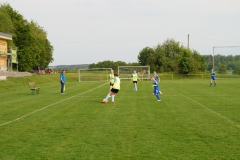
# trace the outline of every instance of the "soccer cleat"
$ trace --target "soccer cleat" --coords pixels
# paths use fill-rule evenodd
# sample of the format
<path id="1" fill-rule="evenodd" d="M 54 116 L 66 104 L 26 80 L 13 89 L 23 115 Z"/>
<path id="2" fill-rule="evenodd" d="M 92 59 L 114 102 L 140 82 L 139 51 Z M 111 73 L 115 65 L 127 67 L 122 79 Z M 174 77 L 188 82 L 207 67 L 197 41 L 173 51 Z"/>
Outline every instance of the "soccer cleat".
<path id="1" fill-rule="evenodd" d="M 115 104 L 115 102 L 113 101 L 110 103 Z"/>
<path id="2" fill-rule="evenodd" d="M 156 101 L 160 101 L 162 100 L 158 100 Z"/>
<path id="3" fill-rule="evenodd" d="M 107 103 L 108 101 L 104 99 L 103 99 L 101 103 Z"/>

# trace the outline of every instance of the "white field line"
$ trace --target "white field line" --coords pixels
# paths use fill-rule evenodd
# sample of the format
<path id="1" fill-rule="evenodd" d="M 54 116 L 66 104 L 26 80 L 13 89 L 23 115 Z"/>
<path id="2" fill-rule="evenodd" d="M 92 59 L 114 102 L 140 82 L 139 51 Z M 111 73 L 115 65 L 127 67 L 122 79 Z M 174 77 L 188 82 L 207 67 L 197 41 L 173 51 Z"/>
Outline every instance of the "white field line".
<path id="1" fill-rule="evenodd" d="M 37 112 L 41 111 L 45 109 L 60 103 L 71 99 L 82 95 L 84 94 L 92 91 L 105 85 L 107 84 L 102 84 L 104 85 L 101 85 L 97 87 L 87 91 L 81 93 L 71 97 L 65 99 L 52 104 L 46 106 L 42 108 L 29 113 L 13 120 L 6 122 L 2 124 L 0 124 L 0 128 L 1 127 L 3 126 L 11 123 L 22 119 Z"/>
<path id="2" fill-rule="evenodd" d="M 234 125 L 236 125 L 236 127 L 240 128 L 240 125 L 233 121 L 225 117 L 219 113 L 208 108 L 202 104 L 192 99 L 187 96 L 183 95 L 183 96 L 192 101 L 199 105 L 203 108 L 216 115 L 221 118 L 226 120 L 230 123 Z"/>
<path id="3" fill-rule="evenodd" d="M 225 120 L 239 128 L 240 128 L 240 125 L 233 121 L 225 117 L 219 113 L 210 109 L 202 104 L 187 96 L 182 94 L 182 96 L 183 96 L 197 104 L 203 108 L 214 114 L 223 119 L 225 119 Z M 173 90 L 177 92 L 175 89 L 171 88 Z"/>

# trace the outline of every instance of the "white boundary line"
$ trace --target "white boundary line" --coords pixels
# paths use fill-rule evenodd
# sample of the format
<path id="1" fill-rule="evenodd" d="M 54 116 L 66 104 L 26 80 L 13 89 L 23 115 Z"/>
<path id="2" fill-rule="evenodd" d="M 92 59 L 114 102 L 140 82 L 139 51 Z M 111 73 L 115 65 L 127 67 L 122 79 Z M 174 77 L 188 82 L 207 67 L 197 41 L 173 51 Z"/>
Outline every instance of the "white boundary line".
<path id="1" fill-rule="evenodd" d="M 192 99 L 187 96 L 183 95 L 183 96 L 192 101 L 199 105 L 203 108 L 218 116 L 219 117 L 224 119 L 231 123 L 231 124 L 236 125 L 236 127 L 240 128 L 240 125 L 229 119 L 223 116 L 219 113 L 208 108 L 202 104 Z"/>
<path id="2" fill-rule="evenodd" d="M 92 91 L 105 85 L 106 85 L 106 83 L 90 90 L 84 92 L 71 97 L 65 99 L 54 103 L 46 106 L 42 108 L 29 113 L 13 120 L 6 122 L 2 124 L 0 124 L 0 128 L 1 127 L 3 126 L 11 123 L 22 119 L 37 112 L 41 111 L 45 109 L 60 103 L 71 99 L 84 94 Z"/>
<path id="3" fill-rule="evenodd" d="M 202 104 L 187 96 L 182 94 L 182 96 L 183 96 L 188 99 L 192 101 L 197 104 L 203 108 L 216 115 L 221 118 L 226 120 L 230 123 L 234 125 L 238 128 L 240 128 L 240 125 L 233 121 L 225 117 L 219 113 L 210 109 Z M 176 91 L 175 89 L 171 88 L 172 89 Z"/>
<path id="4" fill-rule="evenodd" d="M 234 122 L 231 120 L 225 117 L 219 113 L 212 110 L 202 104 L 187 96 L 182 94 L 181 96 L 183 96 L 197 104 L 203 108 L 216 115 L 221 118 L 226 120 L 230 123 L 234 125 L 238 128 L 240 128 L 240 125 L 235 122 Z M 171 87 L 171 89 L 177 92 L 176 90 Z"/>

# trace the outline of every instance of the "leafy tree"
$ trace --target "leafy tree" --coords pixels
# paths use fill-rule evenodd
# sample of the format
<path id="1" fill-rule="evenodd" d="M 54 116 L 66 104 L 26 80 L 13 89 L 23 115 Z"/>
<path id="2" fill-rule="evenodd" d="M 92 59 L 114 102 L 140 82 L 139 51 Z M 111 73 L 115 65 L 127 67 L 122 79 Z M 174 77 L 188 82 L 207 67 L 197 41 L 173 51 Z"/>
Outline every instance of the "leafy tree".
<path id="1" fill-rule="evenodd" d="M 193 62 L 194 64 L 194 60 L 191 56 L 191 53 L 189 49 L 183 49 L 180 54 L 182 55 L 179 58 L 178 67 L 179 65 L 179 73 L 183 74 L 187 74 L 193 71 L 194 68 L 192 67 L 194 67 Z"/>
<path id="2" fill-rule="evenodd" d="M 9 23 L 4 25 L 8 25 L 10 26 L 9 31 L 5 30 L 6 33 L 9 33 L 13 35 L 13 38 L 12 45 L 17 47 L 18 48 L 18 52 L 19 70 L 22 71 L 26 71 L 30 70 L 35 66 L 43 66 L 47 67 L 49 63 L 53 61 L 52 52 L 53 52 L 53 48 L 47 38 L 47 34 L 37 23 L 32 21 L 30 22 L 24 19 L 24 17 L 15 10 L 8 4 L 3 4 L 5 5 L 1 5 L 0 10 L 1 8 L 0 14 L 4 15 L 3 12 L 6 15 L 1 17 L 5 17 L 4 21 L 8 19 Z M 13 27 L 11 27 L 12 23 Z M 2 20 L 1 18 L 0 23 Z"/>
<path id="3" fill-rule="evenodd" d="M 218 65 L 218 67 L 217 72 L 223 74 L 227 73 L 226 65 L 222 64 Z"/>
<path id="4" fill-rule="evenodd" d="M 13 34 L 14 32 L 14 26 L 11 20 L 11 18 L 8 14 L 6 8 L 4 6 L 4 5 L 0 7 L 0 32 L 8 33 L 9 34 Z"/>
<path id="5" fill-rule="evenodd" d="M 232 73 L 235 74 L 239 74 L 240 76 L 240 66 L 236 66 L 233 71 Z"/>
<path id="6" fill-rule="evenodd" d="M 172 39 L 168 39 L 161 44 L 159 44 L 152 50 L 151 48 L 147 47 L 143 49 L 140 53 L 138 57 L 145 57 L 141 59 L 147 58 L 147 63 L 144 63 L 150 65 L 151 70 L 154 70 L 158 72 L 177 72 L 183 74 L 194 73 L 198 71 L 204 71 L 206 67 L 205 58 L 205 57 L 200 55 L 197 51 L 194 50 L 192 51 L 182 46 L 180 46 L 179 42 L 177 42 Z"/>
<path id="7" fill-rule="evenodd" d="M 143 66 L 148 65 L 148 58 L 150 55 L 151 54 L 155 53 L 154 52 L 154 50 L 153 49 L 149 47 L 146 47 L 142 50 L 141 50 L 138 56 L 138 60 L 139 64 Z"/>

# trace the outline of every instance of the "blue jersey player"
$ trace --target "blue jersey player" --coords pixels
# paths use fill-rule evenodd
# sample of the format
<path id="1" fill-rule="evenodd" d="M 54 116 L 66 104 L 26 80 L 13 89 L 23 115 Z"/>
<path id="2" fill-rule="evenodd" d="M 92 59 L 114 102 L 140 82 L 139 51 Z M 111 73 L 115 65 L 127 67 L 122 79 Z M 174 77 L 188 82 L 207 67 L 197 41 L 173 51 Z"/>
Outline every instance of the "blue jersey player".
<path id="1" fill-rule="evenodd" d="M 214 82 L 214 86 L 216 86 L 216 76 L 215 78 L 216 73 L 215 73 L 214 69 L 212 69 L 211 76 L 210 86 L 209 87 L 213 86 L 212 85 L 212 82 Z"/>
<path id="2" fill-rule="evenodd" d="M 160 82 L 160 78 L 157 74 L 155 70 L 153 73 L 153 77 L 155 77 L 155 79 L 159 84 Z"/>
<path id="3" fill-rule="evenodd" d="M 154 86 L 153 95 L 155 95 L 157 99 L 157 101 L 161 101 L 161 99 L 159 95 L 159 93 L 162 94 L 162 93 L 159 89 L 158 83 L 155 78 L 156 77 L 152 77 L 152 79 L 153 83 L 152 81 L 153 86 L 152 84 L 153 88 Z"/>

